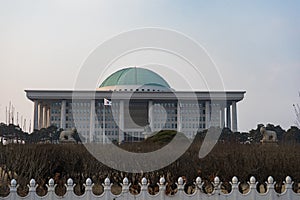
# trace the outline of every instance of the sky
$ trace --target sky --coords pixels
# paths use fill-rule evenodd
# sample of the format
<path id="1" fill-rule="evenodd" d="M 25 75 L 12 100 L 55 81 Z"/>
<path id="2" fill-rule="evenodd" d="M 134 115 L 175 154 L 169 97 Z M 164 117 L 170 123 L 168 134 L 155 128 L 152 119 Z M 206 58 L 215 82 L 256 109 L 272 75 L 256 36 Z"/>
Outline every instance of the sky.
<path id="1" fill-rule="evenodd" d="M 294 124 L 296 118 L 292 105 L 300 102 L 298 94 L 300 90 L 300 1 L 221 1 L 135 0 L 111 1 L 65 0 L 47 0 L 43 1 L 35 0 L 1 0 L 0 5 L 0 89 L 1 93 L 0 104 L 0 122 L 5 122 L 5 110 L 11 101 L 19 115 L 27 119 L 27 124 L 33 117 L 33 103 L 26 98 L 24 89 L 73 89 L 77 77 L 82 65 L 92 51 L 108 39 L 122 32 L 145 27 L 156 27 L 178 31 L 192 38 L 204 48 L 216 65 L 220 73 L 226 90 L 241 90 L 246 91 L 244 100 L 238 103 L 238 130 L 243 131 L 248 131 L 254 128 L 260 123 L 264 124 L 271 123 L 287 129 Z M 165 77 L 168 81 L 173 82 L 172 77 Z"/>

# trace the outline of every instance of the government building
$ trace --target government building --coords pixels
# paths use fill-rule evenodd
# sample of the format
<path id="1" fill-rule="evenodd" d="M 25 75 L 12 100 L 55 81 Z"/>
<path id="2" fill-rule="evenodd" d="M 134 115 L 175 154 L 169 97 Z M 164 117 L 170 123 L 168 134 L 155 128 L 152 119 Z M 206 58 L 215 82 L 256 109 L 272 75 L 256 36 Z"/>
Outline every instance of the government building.
<path id="1" fill-rule="evenodd" d="M 237 132 L 237 102 L 241 101 L 244 97 L 245 91 L 176 91 L 158 74 L 148 69 L 142 68 L 129 67 L 115 72 L 106 78 L 98 88 L 92 91 L 52 90 L 25 90 L 28 99 L 34 102 L 34 129 L 39 129 L 54 125 L 59 128 L 66 129 L 76 128 L 81 138 L 82 142 L 90 142 L 109 143 L 113 141 L 120 142 L 129 142 L 138 141 L 145 138 L 147 135 L 160 130 L 176 130 L 183 133 L 189 138 L 193 138 L 197 132 L 213 126 L 222 128 L 227 127 Z"/>

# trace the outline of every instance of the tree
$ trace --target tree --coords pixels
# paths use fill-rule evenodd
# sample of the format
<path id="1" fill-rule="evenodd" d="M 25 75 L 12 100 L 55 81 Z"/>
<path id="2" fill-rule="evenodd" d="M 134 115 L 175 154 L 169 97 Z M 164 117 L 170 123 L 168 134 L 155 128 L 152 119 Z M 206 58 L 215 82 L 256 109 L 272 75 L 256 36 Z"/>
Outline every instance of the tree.
<path id="1" fill-rule="evenodd" d="M 74 140 L 75 138 L 76 143 L 81 143 L 81 137 L 80 132 L 79 134 L 76 128 L 74 135 L 73 136 Z"/>
<path id="2" fill-rule="evenodd" d="M 292 126 L 285 134 L 283 138 L 283 141 L 286 143 L 292 144 L 299 143 L 300 141 L 300 129 L 298 127 L 294 126 Z"/>
<path id="3" fill-rule="evenodd" d="M 299 104 L 295 104 L 297 105 L 293 104 L 294 109 L 296 116 L 295 124 L 299 127 L 297 128 L 300 128 L 300 108 Z M 299 93 L 299 98 L 300 96 L 300 91 Z"/>
<path id="4" fill-rule="evenodd" d="M 285 129 L 284 131 L 279 125 L 275 126 L 272 124 L 267 124 L 267 130 L 271 130 L 276 132 L 277 136 L 277 139 L 280 141 L 282 141 L 283 137 L 285 133 Z"/>
<path id="5" fill-rule="evenodd" d="M 255 130 L 253 129 L 249 131 L 249 139 L 254 143 L 260 143 L 260 141 L 262 138 L 263 137 L 261 133 L 260 132 L 260 128 L 265 125 L 261 124 L 258 124 L 256 129 Z"/>

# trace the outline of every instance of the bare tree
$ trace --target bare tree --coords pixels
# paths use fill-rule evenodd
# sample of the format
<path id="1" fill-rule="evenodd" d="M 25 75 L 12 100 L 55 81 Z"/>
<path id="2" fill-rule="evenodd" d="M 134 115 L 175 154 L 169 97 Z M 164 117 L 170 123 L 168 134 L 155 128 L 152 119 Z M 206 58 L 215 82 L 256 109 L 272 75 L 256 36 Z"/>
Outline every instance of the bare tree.
<path id="1" fill-rule="evenodd" d="M 293 104 L 294 110 L 296 115 L 296 119 L 295 123 L 298 127 L 299 129 L 300 127 L 300 108 L 299 104 L 295 104 L 297 105 Z M 300 91 L 299 93 L 299 99 L 300 97 Z"/>

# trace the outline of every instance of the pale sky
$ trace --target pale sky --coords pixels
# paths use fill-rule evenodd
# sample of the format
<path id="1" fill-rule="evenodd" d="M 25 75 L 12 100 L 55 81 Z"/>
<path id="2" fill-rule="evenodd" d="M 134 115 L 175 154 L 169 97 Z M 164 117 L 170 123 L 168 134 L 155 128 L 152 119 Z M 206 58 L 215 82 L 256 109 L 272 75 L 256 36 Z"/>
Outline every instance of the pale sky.
<path id="1" fill-rule="evenodd" d="M 0 121 L 5 122 L 5 108 L 11 100 L 18 112 L 28 121 L 33 118 L 33 104 L 25 96 L 24 89 L 72 89 L 81 66 L 84 61 L 97 46 L 113 36 L 125 31 L 145 27 L 158 27 L 175 30 L 192 38 L 204 47 L 217 66 L 221 74 L 226 90 L 246 90 L 245 99 L 238 104 L 238 122 L 240 131 L 247 131 L 253 128 L 259 123 L 270 123 L 282 126 L 285 130 L 294 124 L 295 118 L 292 103 L 300 103 L 298 95 L 300 87 L 300 1 L 207 1 L 145 0 L 99 1 L 77 0 L 47 0 L 43 1 L 35 0 L 1 0 L 0 5 L 0 89 L 1 93 L 0 104 Z M 172 77 L 166 77 L 167 81 L 172 82 Z"/>

